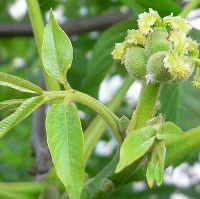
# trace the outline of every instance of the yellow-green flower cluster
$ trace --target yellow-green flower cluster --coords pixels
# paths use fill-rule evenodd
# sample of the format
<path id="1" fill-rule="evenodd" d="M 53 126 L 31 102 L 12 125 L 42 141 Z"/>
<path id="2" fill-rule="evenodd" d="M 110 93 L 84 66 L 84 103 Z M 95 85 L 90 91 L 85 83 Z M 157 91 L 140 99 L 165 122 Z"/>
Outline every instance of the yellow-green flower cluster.
<path id="1" fill-rule="evenodd" d="M 187 37 L 188 32 L 192 29 L 192 27 L 187 20 L 179 16 L 173 16 L 173 13 L 169 16 L 164 17 L 163 19 L 159 16 L 158 12 L 153 10 L 154 9 L 149 9 L 149 13 L 145 12 L 139 15 L 138 24 L 138 30 L 127 30 L 127 36 L 123 43 L 117 43 L 112 53 L 111 53 L 114 59 L 120 60 L 123 65 L 125 62 L 126 49 L 132 46 L 135 47 L 139 45 L 140 47 L 145 48 L 146 40 L 150 32 L 153 32 L 155 27 L 164 27 L 169 34 L 167 40 L 172 43 L 171 48 L 166 52 L 166 56 L 163 61 L 164 63 L 164 67 L 168 69 L 172 76 L 179 78 L 184 78 L 191 74 L 191 68 L 189 64 L 181 58 L 186 55 L 192 59 L 192 60 L 197 58 L 199 55 L 198 45 L 196 41 L 193 40 L 189 37 Z M 192 84 L 196 87 L 200 87 L 200 72 L 198 72 Z"/>
<path id="2" fill-rule="evenodd" d="M 191 74 L 190 63 L 185 63 L 183 59 L 180 57 L 179 56 L 177 52 L 173 50 L 169 50 L 171 51 L 166 52 L 166 56 L 163 61 L 164 63 L 164 65 L 167 69 L 168 67 L 169 72 L 174 76 L 182 77 L 186 77 Z"/>
<path id="3" fill-rule="evenodd" d="M 150 8 L 148 13 L 145 12 L 139 15 L 138 26 L 142 33 L 146 35 L 151 31 L 152 31 L 152 26 L 157 22 L 159 24 L 163 23 L 162 22 L 162 20 L 159 15 L 157 11 L 154 11 L 154 10 Z"/>
<path id="4" fill-rule="evenodd" d="M 166 57 L 164 60 L 165 66 L 165 67 L 169 69 L 169 71 L 172 75 L 180 77 L 184 77 L 188 76 L 191 72 L 190 73 L 190 68 L 187 63 L 183 63 L 185 62 L 181 59 L 181 55 L 188 55 L 190 51 L 190 56 L 195 58 L 199 56 L 198 46 L 197 42 L 192 40 L 189 36 L 189 38 L 186 37 L 186 31 L 187 33 L 189 29 L 190 28 L 185 25 L 186 26 L 182 25 L 181 28 L 185 27 L 185 29 L 183 30 L 179 29 L 175 29 L 170 32 L 168 39 L 170 41 L 173 43 L 173 49 L 167 52 Z M 180 22 L 182 22 L 183 23 L 181 19 Z M 177 26 L 178 25 L 174 26 L 177 27 Z"/>
<path id="5" fill-rule="evenodd" d="M 127 30 L 127 37 L 126 37 L 124 42 L 120 43 L 116 43 L 115 46 L 115 47 L 111 54 L 112 54 L 113 58 L 117 60 L 121 60 L 121 63 L 124 64 L 125 60 L 125 56 L 127 48 L 132 44 L 136 46 L 138 44 L 144 45 L 146 42 L 146 38 L 144 34 L 138 29 L 138 30 L 133 29 L 131 30 Z"/>
<path id="6" fill-rule="evenodd" d="M 127 46 L 128 48 L 128 45 L 126 41 L 122 42 L 124 43 L 117 43 L 115 44 L 115 48 L 111 54 L 112 54 L 113 58 L 117 60 L 121 60 L 121 63 L 124 64 L 125 57 Z"/>

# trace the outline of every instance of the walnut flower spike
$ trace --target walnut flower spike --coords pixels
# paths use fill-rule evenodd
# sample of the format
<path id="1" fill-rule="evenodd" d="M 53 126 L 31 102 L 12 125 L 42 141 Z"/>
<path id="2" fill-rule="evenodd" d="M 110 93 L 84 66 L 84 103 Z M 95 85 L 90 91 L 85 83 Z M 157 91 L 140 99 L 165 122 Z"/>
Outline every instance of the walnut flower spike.
<path id="1" fill-rule="evenodd" d="M 198 59 L 199 53 L 197 42 L 186 36 L 192 27 L 187 20 L 179 16 L 173 16 L 173 14 L 167 16 L 162 19 L 157 12 L 150 8 L 149 13 L 145 12 L 139 15 L 138 24 L 138 29 L 127 30 L 127 35 L 123 42 L 115 45 L 115 50 L 111 53 L 114 59 L 121 60 L 130 75 L 142 81 L 161 83 L 178 83 L 187 80 L 193 72 Z M 193 87 L 200 87 L 200 85 L 196 81 L 200 79 L 198 70 L 193 83 Z"/>

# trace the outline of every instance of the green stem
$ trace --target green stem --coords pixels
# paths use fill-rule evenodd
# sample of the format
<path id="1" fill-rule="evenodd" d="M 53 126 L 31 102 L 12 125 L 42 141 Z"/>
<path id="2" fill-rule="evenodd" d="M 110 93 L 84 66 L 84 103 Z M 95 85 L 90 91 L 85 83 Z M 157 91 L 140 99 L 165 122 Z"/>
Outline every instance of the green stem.
<path id="1" fill-rule="evenodd" d="M 105 196 L 109 194 L 109 193 L 103 190 L 102 191 L 101 184 L 107 179 L 109 179 L 113 184 L 115 189 L 121 186 L 131 177 L 134 172 L 142 163 L 142 159 L 139 159 L 128 167 L 123 170 L 119 173 L 115 174 L 114 171 L 119 161 L 119 151 L 118 151 L 112 160 L 106 167 L 105 169 L 104 169 L 84 187 L 84 190 L 89 190 L 91 196 L 98 198 L 105 198 Z M 143 83 L 143 86 L 141 92 L 140 97 L 136 111 L 133 115 L 132 121 L 136 121 L 136 125 L 135 128 L 141 128 L 146 126 L 148 121 L 154 116 L 156 103 L 158 98 L 161 86 L 161 84 Z M 112 189 L 111 192 L 113 191 Z"/>
<path id="2" fill-rule="evenodd" d="M 95 118 L 84 133 L 85 140 L 84 145 L 84 157 L 85 163 L 86 163 L 96 143 L 102 134 L 106 126 L 106 124 L 105 122 L 100 116 L 96 116 Z M 125 80 L 123 84 L 119 90 L 116 93 L 112 99 L 107 105 L 107 106 L 111 111 L 115 111 L 118 106 L 119 106 L 127 91 L 132 84 L 134 80 L 131 76 L 128 75 Z"/>
<path id="3" fill-rule="evenodd" d="M 111 111 L 97 100 L 93 98 L 88 95 L 72 89 L 67 89 L 69 90 L 63 91 L 44 92 L 44 96 L 46 100 L 49 100 L 62 99 L 66 97 L 71 98 L 69 99 L 78 102 L 87 106 L 96 111 L 107 123 L 113 132 L 115 137 L 117 141 L 121 146 L 122 142 L 122 138 L 117 125 L 119 118 Z"/>
<path id="4" fill-rule="evenodd" d="M 187 16 L 190 11 L 194 9 L 200 4 L 200 0 L 191 0 L 183 9 L 181 13 L 179 15 L 184 18 Z"/>
<path id="5" fill-rule="evenodd" d="M 28 10 L 32 26 L 36 42 L 40 58 L 42 64 L 41 55 L 41 51 L 43 39 L 44 28 L 44 24 L 40 9 L 39 5 L 37 0 L 26 0 L 28 8 Z M 60 90 L 60 86 L 58 82 L 55 78 L 49 76 L 46 72 L 42 63 L 43 72 L 45 80 L 45 82 L 47 90 L 51 91 Z"/>
<path id="6" fill-rule="evenodd" d="M 82 195 L 83 193 L 83 196 L 85 192 L 89 192 L 91 198 L 105 199 L 107 195 L 108 195 L 121 186 L 124 185 L 124 184 L 137 169 L 140 165 L 141 161 L 141 159 L 139 159 L 129 166 L 124 169 L 120 172 L 116 174 L 115 172 L 114 172 L 119 161 L 119 147 L 115 155 L 108 165 L 96 176 L 86 183 L 83 189 Z M 112 189 L 103 189 L 104 182 L 106 181 L 109 180 L 113 186 L 112 185 Z M 81 198 L 86 199 L 85 197 L 81 197 Z"/>
<path id="7" fill-rule="evenodd" d="M 39 54 L 40 56 L 41 54 L 41 48 L 43 40 L 44 25 L 41 13 L 37 0 L 26 0 L 28 8 L 28 10 L 32 26 L 36 42 Z"/>
<path id="8" fill-rule="evenodd" d="M 92 97 L 84 93 L 77 91 L 73 90 L 70 95 L 71 99 L 82 104 L 86 105 L 90 108 L 94 110 L 98 113 L 100 114 L 100 115 L 105 113 L 106 117 L 105 115 L 106 118 L 108 114 L 109 115 L 108 120 L 109 118 L 116 123 L 118 122 L 119 118 L 104 105 L 99 102 L 99 101 Z M 101 112 L 97 111 L 100 110 L 101 110 Z"/>
<path id="9" fill-rule="evenodd" d="M 136 110 L 136 112 L 134 112 L 130 123 L 131 127 L 131 128 L 129 127 L 128 131 L 133 131 L 133 130 L 141 128 L 147 126 L 147 122 L 154 117 L 155 113 L 155 108 L 156 104 L 159 94 L 161 86 L 161 84 L 149 83 L 144 82 L 142 88 L 140 95 L 139 101 Z M 135 124 L 132 124 L 133 123 Z"/>
<path id="10" fill-rule="evenodd" d="M 166 140 L 166 144 L 167 152 L 166 156 L 165 167 L 167 167 L 172 164 L 176 161 L 182 158 L 188 154 L 200 148 L 200 126 L 197 127 L 192 129 L 186 132 L 182 135 L 178 137 L 168 140 Z"/>

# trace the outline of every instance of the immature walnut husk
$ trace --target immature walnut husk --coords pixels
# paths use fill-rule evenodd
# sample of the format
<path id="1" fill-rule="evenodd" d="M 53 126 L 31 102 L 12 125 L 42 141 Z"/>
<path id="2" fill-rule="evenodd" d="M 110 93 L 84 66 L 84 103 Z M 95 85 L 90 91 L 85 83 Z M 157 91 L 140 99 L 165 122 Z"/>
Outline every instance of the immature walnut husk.
<path id="1" fill-rule="evenodd" d="M 148 58 L 155 53 L 161 51 L 166 51 L 172 48 L 172 42 L 168 41 L 167 38 L 169 34 L 165 28 L 159 27 L 157 27 L 153 29 L 153 32 L 149 33 L 148 37 L 147 38 L 145 47 L 146 53 L 146 54 Z"/>
<path id="2" fill-rule="evenodd" d="M 147 72 L 149 80 L 149 81 L 154 82 L 161 83 L 165 83 L 170 82 L 175 79 L 175 77 L 171 75 L 171 74 L 168 70 L 164 65 L 163 59 L 164 61 L 166 51 L 160 51 L 152 55 L 149 59 L 147 63 Z"/>
<path id="3" fill-rule="evenodd" d="M 125 67 L 129 74 L 135 78 L 141 80 L 143 80 L 145 78 L 146 72 L 147 57 L 146 56 L 145 49 L 140 47 L 132 47 L 127 49 L 125 57 Z"/>

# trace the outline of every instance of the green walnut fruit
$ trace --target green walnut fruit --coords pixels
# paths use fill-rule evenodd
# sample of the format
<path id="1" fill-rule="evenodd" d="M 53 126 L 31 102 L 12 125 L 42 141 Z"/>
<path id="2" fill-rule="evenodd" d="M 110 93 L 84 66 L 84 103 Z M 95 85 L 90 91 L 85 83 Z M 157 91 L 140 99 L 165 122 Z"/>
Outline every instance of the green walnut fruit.
<path id="1" fill-rule="evenodd" d="M 190 71 L 187 76 L 183 77 L 178 77 L 178 76 L 171 82 L 174 83 L 179 83 L 185 81 L 191 76 L 193 72 L 195 67 L 195 63 L 194 60 L 193 60 L 189 57 L 184 55 L 180 55 L 180 60 L 181 58 L 184 62 L 185 65 L 186 63 L 188 67 L 189 65 L 189 69 Z"/>
<path id="2" fill-rule="evenodd" d="M 146 72 L 147 57 L 146 56 L 145 49 L 140 47 L 132 47 L 127 49 L 125 57 L 125 67 L 129 74 L 135 78 L 141 80 L 143 80 L 145 78 Z"/>
<path id="3" fill-rule="evenodd" d="M 166 28 L 161 27 L 157 27 L 152 30 L 154 31 L 149 33 L 147 38 L 145 47 L 146 53 L 146 54 L 148 58 L 155 53 L 161 51 L 166 51 L 170 49 L 172 49 L 172 42 L 170 41 L 168 41 L 167 36 L 168 38 L 169 34 L 166 29 Z"/>
<path id="4" fill-rule="evenodd" d="M 147 63 L 147 80 L 152 82 L 159 83 L 165 83 L 173 81 L 175 78 L 175 77 L 171 75 L 171 74 L 165 66 L 163 61 L 165 57 L 166 51 L 160 51 L 152 55 L 149 59 Z"/>

